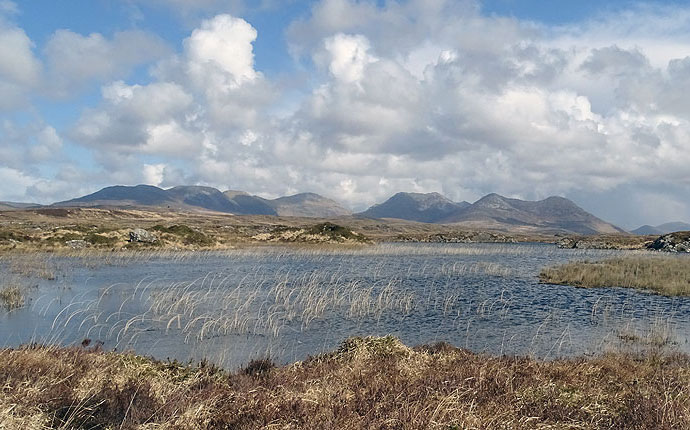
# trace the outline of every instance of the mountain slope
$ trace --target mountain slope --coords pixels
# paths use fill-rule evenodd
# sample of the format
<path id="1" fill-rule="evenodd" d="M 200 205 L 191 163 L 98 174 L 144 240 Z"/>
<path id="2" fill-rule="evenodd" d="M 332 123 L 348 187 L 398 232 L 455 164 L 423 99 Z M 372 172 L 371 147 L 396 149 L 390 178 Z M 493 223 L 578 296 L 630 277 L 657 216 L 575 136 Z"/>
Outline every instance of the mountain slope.
<path id="1" fill-rule="evenodd" d="M 225 195 L 215 188 L 202 186 L 179 186 L 166 190 L 167 195 L 177 202 L 181 203 L 186 206 L 190 206 L 197 207 L 219 212 L 236 213 L 240 208 L 236 203 L 228 199 Z"/>
<path id="2" fill-rule="evenodd" d="M 463 224 L 469 226 L 482 226 L 510 230 L 537 230 L 570 232 L 582 234 L 617 233 L 624 233 L 624 230 L 604 221 L 585 211 L 570 200 L 560 197 L 552 197 L 539 201 L 526 201 L 508 198 L 495 194 L 489 194 L 465 209 L 440 221 L 446 223 Z"/>
<path id="3" fill-rule="evenodd" d="M 277 213 L 273 207 L 264 199 L 256 196 L 252 196 L 244 192 L 228 190 L 223 193 L 227 199 L 234 203 L 238 208 L 235 213 L 242 214 L 267 215 L 277 215 Z"/>
<path id="4" fill-rule="evenodd" d="M 352 213 L 333 200 L 311 193 L 305 193 L 273 200 L 268 200 L 239 191 L 229 190 L 223 193 L 213 187 L 197 186 L 178 186 L 165 190 L 154 186 L 144 185 L 135 186 L 117 186 L 107 187 L 88 195 L 70 200 L 56 203 L 52 206 L 67 207 L 71 206 L 84 207 L 104 206 L 119 207 L 141 206 L 146 207 L 162 207 L 180 209 L 201 209 L 241 215 L 270 215 L 312 217 L 320 217 L 324 218 L 347 215 Z"/>
<path id="5" fill-rule="evenodd" d="M 632 233 L 636 235 L 660 235 L 664 234 L 664 232 L 658 228 L 650 225 L 644 225 L 636 229 L 630 231 Z"/>
<path id="6" fill-rule="evenodd" d="M 409 193 L 401 192 L 396 194 L 384 202 L 373 206 L 358 215 L 370 218 L 391 218 L 430 223 L 436 223 L 470 206 L 468 202 L 456 203 L 450 200 L 438 193 Z"/>
<path id="7" fill-rule="evenodd" d="M 113 186 L 104 188 L 94 193 L 74 199 L 53 204 L 53 206 L 98 206 L 102 205 L 115 206 L 160 206 L 177 203 L 165 190 L 154 186 L 146 185 L 138 185 L 136 186 Z"/>
<path id="8" fill-rule="evenodd" d="M 656 226 L 652 226 L 646 225 L 642 226 L 630 232 L 639 235 L 662 235 L 680 231 L 690 231 L 690 224 L 682 222 L 671 222 L 663 224 Z"/>
<path id="9" fill-rule="evenodd" d="M 317 217 L 326 218 L 351 215 L 352 212 L 333 200 L 314 193 L 302 193 L 290 196 L 282 197 L 272 200 L 266 200 L 266 203 L 272 207 L 276 212 L 280 216 L 309 217 Z"/>
<path id="10" fill-rule="evenodd" d="M 33 208 L 37 208 L 43 206 L 40 204 L 34 203 L 18 202 L 4 201 L 0 201 L 0 208 L 11 209 L 20 209 Z"/>

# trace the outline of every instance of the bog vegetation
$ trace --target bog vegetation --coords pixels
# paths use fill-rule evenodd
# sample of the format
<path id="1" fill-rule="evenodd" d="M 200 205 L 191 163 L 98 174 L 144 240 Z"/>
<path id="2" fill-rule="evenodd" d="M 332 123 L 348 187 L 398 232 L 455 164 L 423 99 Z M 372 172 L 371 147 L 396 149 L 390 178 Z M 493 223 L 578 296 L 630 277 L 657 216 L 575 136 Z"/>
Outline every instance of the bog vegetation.
<path id="1" fill-rule="evenodd" d="M 686 256 L 666 256 L 646 255 L 642 256 L 623 257 L 607 259 L 602 261 L 586 261 L 574 262 L 542 270 L 540 276 L 542 282 L 554 284 L 572 285 L 582 287 L 623 287 L 643 289 L 670 296 L 690 296 L 690 258 Z"/>
<path id="2" fill-rule="evenodd" d="M 227 372 L 206 364 L 182 365 L 176 362 L 160 362 L 132 355 L 100 351 L 96 349 L 31 347 L 0 351 L 0 428 L 17 429 L 61 428 L 66 429 L 116 428 L 129 429 L 266 429 L 522 429 L 675 429 L 690 428 L 690 360 L 685 356 L 653 354 L 642 357 L 626 354 L 614 354 L 592 359 L 574 359 L 543 362 L 526 358 L 482 356 L 444 344 L 409 348 L 393 337 L 348 339 L 336 351 L 287 366 L 275 367 L 268 359 L 258 360 L 237 372 Z"/>

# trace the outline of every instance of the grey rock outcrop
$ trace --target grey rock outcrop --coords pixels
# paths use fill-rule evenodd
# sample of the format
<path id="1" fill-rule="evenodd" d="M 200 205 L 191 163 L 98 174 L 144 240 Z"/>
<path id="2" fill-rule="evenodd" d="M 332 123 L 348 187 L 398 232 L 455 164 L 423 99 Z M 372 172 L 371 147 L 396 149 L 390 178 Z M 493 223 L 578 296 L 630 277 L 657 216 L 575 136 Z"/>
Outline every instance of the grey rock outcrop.
<path id="1" fill-rule="evenodd" d="M 651 249 L 666 252 L 690 252 L 690 231 L 684 231 L 682 232 L 677 232 L 664 235 L 661 236 L 648 246 Z"/>
<path id="2" fill-rule="evenodd" d="M 144 229 L 138 228 L 129 232 L 129 241 L 132 242 L 153 243 L 157 240 L 156 236 Z"/>
<path id="3" fill-rule="evenodd" d="M 86 241 L 82 240 L 69 240 L 65 242 L 65 245 L 73 249 L 81 249 L 85 248 L 89 245 Z"/>

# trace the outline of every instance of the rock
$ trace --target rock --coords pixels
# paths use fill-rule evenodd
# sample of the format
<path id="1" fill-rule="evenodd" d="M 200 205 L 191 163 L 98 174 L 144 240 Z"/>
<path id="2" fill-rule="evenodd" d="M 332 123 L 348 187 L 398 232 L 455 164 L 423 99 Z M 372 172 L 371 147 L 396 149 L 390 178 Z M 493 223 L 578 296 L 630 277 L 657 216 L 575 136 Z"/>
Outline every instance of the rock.
<path id="1" fill-rule="evenodd" d="M 132 242 L 153 243 L 157 240 L 156 236 L 144 229 L 138 228 L 129 232 L 129 241 Z"/>
<path id="2" fill-rule="evenodd" d="M 690 253 L 690 231 L 685 231 L 683 232 L 676 232 L 664 235 L 661 236 L 649 245 L 647 248 L 664 252 L 681 252 Z"/>
<path id="3" fill-rule="evenodd" d="M 84 240 L 70 240 L 65 242 L 65 245 L 73 249 L 82 249 L 87 247 L 88 243 Z"/>
<path id="4" fill-rule="evenodd" d="M 566 237 L 561 239 L 556 242 L 556 244 L 558 248 L 567 249 L 573 249 L 577 247 L 577 242 L 576 240 L 571 238 Z"/>

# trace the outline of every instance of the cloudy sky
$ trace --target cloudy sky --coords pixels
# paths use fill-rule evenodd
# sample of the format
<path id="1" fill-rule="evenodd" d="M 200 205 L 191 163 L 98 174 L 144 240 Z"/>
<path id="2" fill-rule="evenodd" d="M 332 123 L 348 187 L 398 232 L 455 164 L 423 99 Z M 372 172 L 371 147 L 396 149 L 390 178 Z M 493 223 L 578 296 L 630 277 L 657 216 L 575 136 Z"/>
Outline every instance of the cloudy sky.
<path id="1" fill-rule="evenodd" d="M 490 191 L 527 200 L 562 194 L 603 218 L 625 227 L 676 220 L 690 221 L 690 6 L 686 1 L 464 0 L 37 0 L 0 2 L 0 200 L 48 203 L 88 193 L 107 185 L 144 183 L 165 187 L 189 183 L 246 191 L 268 197 L 312 190 L 360 210 L 399 191 L 440 192 L 453 199 L 473 201 Z"/>

